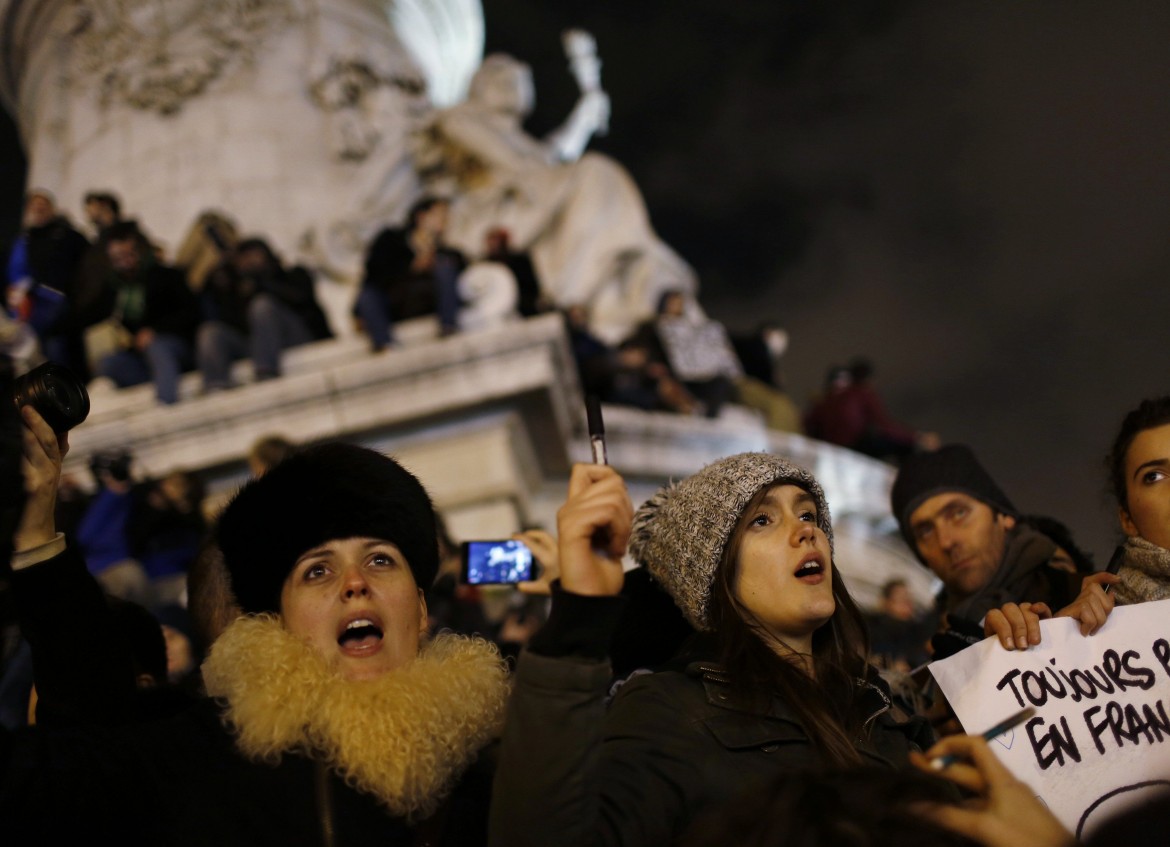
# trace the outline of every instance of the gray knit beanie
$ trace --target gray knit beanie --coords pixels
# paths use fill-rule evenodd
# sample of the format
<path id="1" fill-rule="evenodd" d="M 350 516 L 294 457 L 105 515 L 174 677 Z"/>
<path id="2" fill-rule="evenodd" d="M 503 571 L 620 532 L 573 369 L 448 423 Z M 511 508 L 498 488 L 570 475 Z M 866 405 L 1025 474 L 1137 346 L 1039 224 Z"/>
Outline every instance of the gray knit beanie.
<path id="1" fill-rule="evenodd" d="M 710 630 L 709 613 L 712 588 L 719 563 L 733 530 L 747 505 L 762 489 L 778 484 L 794 484 L 808 491 L 816 501 L 818 526 L 824 531 L 832 548 L 833 538 L 829 508 L 822 489 L 811 473 L 778 456 L 762 453 L 743 453 L 716 461 L 685 480 L 664 487 L 639 508 L 634 517 L 629 549 L 631 556 L 651 573 L 672 597 L 690 623 L 699 630 Z"/>

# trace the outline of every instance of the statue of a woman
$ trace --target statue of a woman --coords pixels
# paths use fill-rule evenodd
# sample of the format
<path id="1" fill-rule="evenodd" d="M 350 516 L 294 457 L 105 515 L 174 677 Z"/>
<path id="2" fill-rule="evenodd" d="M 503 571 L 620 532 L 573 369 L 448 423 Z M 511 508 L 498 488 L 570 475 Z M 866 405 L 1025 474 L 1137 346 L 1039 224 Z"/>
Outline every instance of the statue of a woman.
<path id="1" fill-rule="evenodd" d="M 532 137 L 521 126 L 533 107 L 533 87 L 530 67 L 507 55 L 488 55 L 473 78 L 466 101 L 437 114 L 432 134 L 442 155 L 445 170 L 457 183 L 447 240 L 469 255 L 482 254 L 485 234 L 493 228 L 506 228 L 516 249 L 530 251 L 546 295 L 559 305 L 589 304 L 595 331 L 609 341 L 617 341 L 652 312 L 661 292 L 670 288 L 695 290 L 692 269 L 655 235 L 636 184 L 619 164 L 599 154 L 582 153 L 590 137 L 609 120 L 609 100 L 600 87 L 586 89 L 564 125 L 543 141 Z"/>

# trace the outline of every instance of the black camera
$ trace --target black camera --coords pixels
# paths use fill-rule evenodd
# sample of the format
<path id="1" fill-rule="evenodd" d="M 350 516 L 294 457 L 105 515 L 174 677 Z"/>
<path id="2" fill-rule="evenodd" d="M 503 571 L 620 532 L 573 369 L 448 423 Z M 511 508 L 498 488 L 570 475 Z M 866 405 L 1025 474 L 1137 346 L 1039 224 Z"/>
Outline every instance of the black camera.
<path id="1" fill-rule="evenodd" d="M 84 383 L 69 369 L 57 362 L 46 362 L 18 378 L 13 383 L 12 395 L 18 409 L 26 405 L 31 405 L 57 434 L 64 433 L 82 423 L 90 412 L 90 399 Z"/>

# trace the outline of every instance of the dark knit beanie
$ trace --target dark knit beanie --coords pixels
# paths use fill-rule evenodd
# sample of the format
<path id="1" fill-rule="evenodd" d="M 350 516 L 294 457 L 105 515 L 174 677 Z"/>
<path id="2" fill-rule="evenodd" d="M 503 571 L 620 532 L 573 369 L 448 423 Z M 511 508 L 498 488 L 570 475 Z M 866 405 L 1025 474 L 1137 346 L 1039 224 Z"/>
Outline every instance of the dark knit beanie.
<path id="1" fill-rule="evenodd" d="M 891 507 L 907 545 L 918 556 L 917 546 L 910 525 L 910 517 L 914 510 L 931 497 L 946 492 L 959 492 L 970 496 L 988 505 L 997 512 L 1018 517 L 1016 508 L 977 460 L 968 446 L 960 444 L 950 444 L 933 452 L 911 455 L 904 459 L 893 485 L 891 493 Z"/>
<path id="2" fill-rule="evenodd" d="M 826 533 L 832 550 L 833 538 L 829 508 L 822 489 L 811 473 L 777 456 L 761 453 L 743 453 L 717 461 L 682 482 L 662 488 L 638 510 L 634 517 L 629 552 L 667 591 L 692 625 L 701 630 L 710 630 L 710 598 L 718 567 L 733 530 L 749 502 L 764 488 L 779 484 L 794 484 L 809 492 L 817 503 L 817 525 Z"/>
<path id="3" fill-rule="evenodd" d="M 280 595 L 287 576 L 301 555 L 328 540 L 358 537 L 380 538 L 394 543 L 404 555 L 419 588 L 428 589 L 439 567 L 435 515 L 428 495 L 419 481 L 394 460 L 373 450 L 337 442 L 303 449 L 242 488 L 218 519 L 217 538 L 237 601 L 245 612 L 279 611 Z"/>

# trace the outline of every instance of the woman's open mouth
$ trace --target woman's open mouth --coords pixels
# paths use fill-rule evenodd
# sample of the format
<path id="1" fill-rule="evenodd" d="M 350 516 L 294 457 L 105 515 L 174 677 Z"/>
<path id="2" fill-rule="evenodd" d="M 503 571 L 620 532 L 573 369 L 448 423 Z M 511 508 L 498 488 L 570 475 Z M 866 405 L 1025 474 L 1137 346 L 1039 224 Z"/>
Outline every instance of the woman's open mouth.
<path id="1" fill-rule="evenodd" d="M 378 620 L 371 616 L 358 616 L 345 622 L 337 640 L 343 654 L 358 657 L 372 654 L 380 649 L 383 638 L 383 630 Z"/>
<path id="2" fill-rule="evenodd" d="M 795 577 L 808 584 L 818 584 L 823 580 L 826 569 L 822 557 L 818 554 L 812 554 L 804 558 L 795 572 Z"/>

